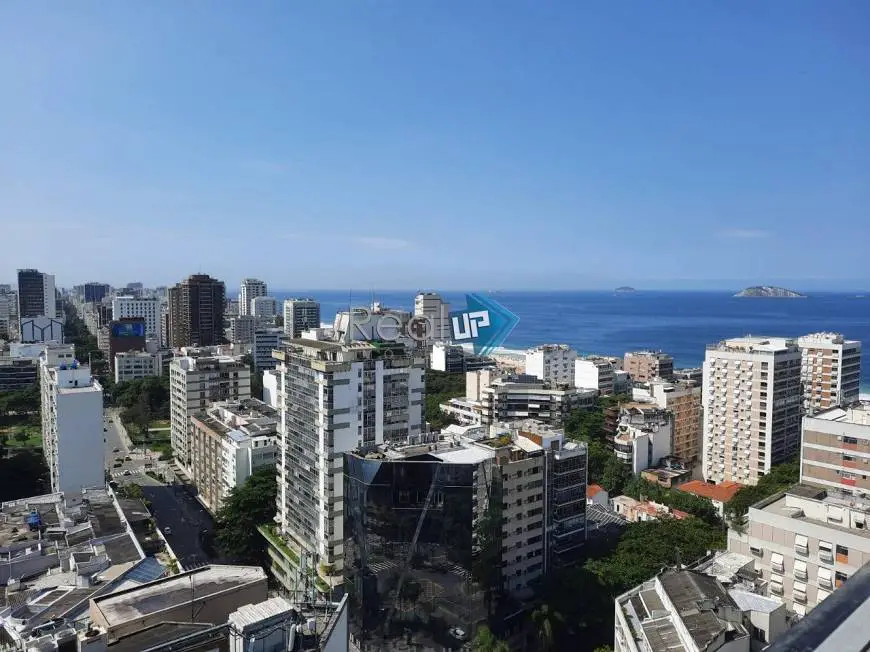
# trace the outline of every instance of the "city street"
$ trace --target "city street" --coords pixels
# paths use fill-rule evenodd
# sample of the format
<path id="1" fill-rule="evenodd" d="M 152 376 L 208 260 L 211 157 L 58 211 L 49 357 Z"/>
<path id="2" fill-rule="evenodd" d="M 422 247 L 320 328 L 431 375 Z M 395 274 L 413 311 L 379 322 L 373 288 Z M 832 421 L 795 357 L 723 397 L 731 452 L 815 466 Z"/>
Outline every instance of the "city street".
<path id="1" fill-rule="evenodd" d="M 201 544 L 201 534 L 204 530 L 211 532 L 214 526 L 213 519 L 192 494 L 194 490 L 179 483 L 170 464 L 157 461 L 157 453 L 149 453 L 131 449 L 110 409 L 106 414 L 107 420 L 104 425 L 106 467 L 119 484 L 135 484 L 141 487 L 145 498 L 151 502 L 150 510 L 160 530 L 168 542 L 182 567 L 189 568 L 218 560 L 209 558 Z M 145 474 L 148 469 L 163 475 L 167 482 L 163 482 Z"/>

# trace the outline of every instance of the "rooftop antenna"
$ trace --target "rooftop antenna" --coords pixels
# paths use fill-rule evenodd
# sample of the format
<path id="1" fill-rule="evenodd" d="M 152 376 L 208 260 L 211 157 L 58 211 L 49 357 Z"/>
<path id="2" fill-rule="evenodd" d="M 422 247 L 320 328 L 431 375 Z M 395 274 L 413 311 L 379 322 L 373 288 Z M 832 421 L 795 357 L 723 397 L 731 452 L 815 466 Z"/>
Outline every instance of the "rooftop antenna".
<path id="1" fill-rule="evenodd" d="M 345 345 L 350 345 L 352 341 L 353 315 L 352 304 L 352 290 L 349 290 L 348 311 L 348 318 L 347 327 L 343 337 Z"/>

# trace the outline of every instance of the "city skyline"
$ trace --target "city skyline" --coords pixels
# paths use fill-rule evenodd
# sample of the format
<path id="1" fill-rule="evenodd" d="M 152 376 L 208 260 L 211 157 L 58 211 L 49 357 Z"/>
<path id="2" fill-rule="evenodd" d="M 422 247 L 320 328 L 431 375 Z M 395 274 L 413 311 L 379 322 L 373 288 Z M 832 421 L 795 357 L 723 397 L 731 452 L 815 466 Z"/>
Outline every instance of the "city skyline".
<path id="1" fill-rule="evenodd" d="M 383 3 L 199 7 L 159 2 L 145 6 L 64 8 L 21 5 L 0 9 L 0 72 L 7 81 L 0 168 L 6 251 L 0 276 L 8 281 L 19 267 L 36 266 L 65 279 L 141 276 L 144 254 L 155 284 L 168 285 L 200 269 L 232 283 L 253 271 L 237 257 L 256 250 L 258 275 L 276 286 L 343 288 L 351 278 L 373 287 L 424 286 L 445 288 L 606 289 L 624 284 L 646 288 L 724 287 L 770 283 L 807 288 L 861 290 L 862 244 L 870 234 L 866 216 L 870 141 L 862 123 L 870 110 L 861 33 L 868 9 L 863 3 L 791 3 L 787 10 L 741 2 L 720 6 L 581 6 L 569 3 L 541 6 L 481 2 L 455 9 L 430 3 Z M 447 242 L 475 242 L 476 248 L 443 246 Z"/>

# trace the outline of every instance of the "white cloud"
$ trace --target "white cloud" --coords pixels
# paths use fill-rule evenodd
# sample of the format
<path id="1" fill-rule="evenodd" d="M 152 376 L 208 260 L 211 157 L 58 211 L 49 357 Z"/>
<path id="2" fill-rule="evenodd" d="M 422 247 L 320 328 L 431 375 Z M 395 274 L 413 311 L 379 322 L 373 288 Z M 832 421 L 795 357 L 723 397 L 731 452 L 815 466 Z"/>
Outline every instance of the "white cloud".
<path id="1" fill-rule="evenodd" d="M 736 229 L 730 229 L 719 232 L 719 236 L 724 238 L 748 240 L 755 239 L 762 239 L 770 237 L 772 233 L 768 231 L 756 229 L 744 229 L 738 228 Z"/>
<path id="2" fill-rule="evenodd" d="M 412 243 L 402 239 L 374 236 L 359 236 L 354 238 L 357 243 L 372 249 L 392 250 L 408 248 Z"/>

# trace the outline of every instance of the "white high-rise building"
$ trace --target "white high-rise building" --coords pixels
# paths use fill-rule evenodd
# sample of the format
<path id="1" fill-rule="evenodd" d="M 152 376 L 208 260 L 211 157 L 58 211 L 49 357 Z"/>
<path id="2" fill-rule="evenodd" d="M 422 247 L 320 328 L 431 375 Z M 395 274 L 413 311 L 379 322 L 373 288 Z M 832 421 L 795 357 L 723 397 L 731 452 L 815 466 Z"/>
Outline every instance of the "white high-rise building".
<path id="1" fill-rule="evenodd" d="M 40 359 L 40 386 L 41 390 L 43 447 L 50 475 L 51 491 L 63 493 L 69 498 L 87 488 L 104 486 L 103 392 L 101 385 L 91 376 L 90 367 L 78 363 L 75 358 L 73 345 L 54 345 L 45 349 Z"/>
<path id="2" fill-rule="evenodd" d="M 775 465 L 799 449 L 801 433 L 801 354 L 795 340 L 782 338 L 747 337 L 724 340 L 707 348 L 703 377 L 703 474 L 705 480 L 718 483 L 727 480 L 753 485 Z"/>
<path id="3" fill-rule="evenodd" d="M 277 313 L 277 301 L 272 297 L 263 295 L 263 296 L 254 297 L 250 302 L 250 310 L 249 314 L 254 317 L 266 320 L 273 320 Z"/>
<path id="4" fill-rule="evenodd" d="M 161 340 L 161 304 L 158 298 L 138 298 L 131 296 L 119 296 L 112 299 L 112 319 L 117 320 L 124 318 L 141 318 L 145 320 L 145 336 L 149 339 Z"/>
<path id="5" fill-rule="evenodd" d="M 343 461 L 341 453 L 390 441 L 399 442 L 423 434 L 425 355 L 408 352 L 403 346 L 393 343 L 354 342 L 349 344 L 314 340 L 294 339 L 287 342 L 284 351 L 276 352 L 277 401 L 279 413 L 278 513 L 276 517 L 280 534 L 292 550 L 312 556 L 323 581 L 333 585 L 340 583 L 344 556 L 342 496 L 343 492 Z M 277 545 L 269 551 L 275 563 L 292 563 Z"/>
<path id="6" fill-rule="evenodd" d="M 525 373 L 536 377 L 543 381 L 556 385 L 563 385 L 574 386 L 575 376 L 575 362 L 577 358 L 577 352 L 566 344 L 546 344 L 527 350 L 525 356 Z"/>
<path id="7" fill-rule="evenodd" d="M 241 281 L 239 299 L 239 315 L 247 315 L 251 314 L 251 303 L 254 298 L 267 295 L 267 286 L 265 282 L 258 279 L 250 278 L 246 278 Z"/>
<path id="8" fill-rule="evenodd" d="M 320 328 L 321 320 L 320 304 L 312 298 L 294 298 L 285 300 L 283 306 L 284 328 L 285 334 L 291 338 L 299 338 L 305 330 Z"/>
<path id="9" fill-rule="evenodd" d="M 859 400 L 862 346 L 860 341 L 844 339 L 841 334 L 820 332 L 798 338 L 798 345 L 801 350 L 802 362 L 801 377 L 803 382 L 805 411 L 810 414 L 837 406 L 846 406 Z"/>
<path id="10" fill-rule="evenodd" d="M 438 293 L 430 292 L 419 292 L 415 298 L 414 316 L 428 318 L 431 327 L 429 341 L 449 341 L 451 337 L 451 328 L 449 314 L 450 304 L 445 302 Z"/>
<path id="11" fill-rule="evenodd" d="M 238 400 L 251 398 L 251 379 L 249 367 L 236 358 L 225 356 L 197 355 L 189 355 L 175 358 L 170 362 L 170 431 L 173 454 L 184 467 L 190 468 L 189 418 L 193 413 L 205 410 L 212 402 Z"/>

